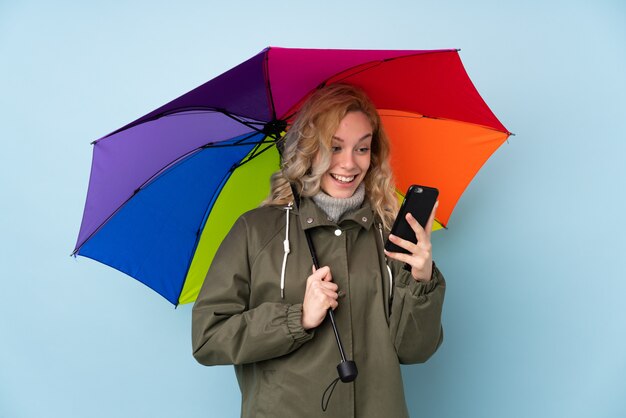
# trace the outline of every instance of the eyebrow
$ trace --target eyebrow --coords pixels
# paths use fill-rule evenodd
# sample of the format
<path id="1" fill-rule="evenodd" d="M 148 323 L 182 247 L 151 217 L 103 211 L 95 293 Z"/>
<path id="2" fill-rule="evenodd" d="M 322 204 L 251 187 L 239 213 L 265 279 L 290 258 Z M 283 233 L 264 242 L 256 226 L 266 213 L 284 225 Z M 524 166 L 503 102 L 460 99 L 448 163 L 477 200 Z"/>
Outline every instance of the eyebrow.
<path id="1" fill-rule="evenodd" d="M 371 133 L 367 133 L 369 134 L 366 134 L 357 141 L 358 142 L 360 142 L 364 140 L 369 138 L 373 138 L 373 134 Z M 333 139 L 342 142 L 346 142 L 341 138 L 333 135 L 332 138 Z"/>

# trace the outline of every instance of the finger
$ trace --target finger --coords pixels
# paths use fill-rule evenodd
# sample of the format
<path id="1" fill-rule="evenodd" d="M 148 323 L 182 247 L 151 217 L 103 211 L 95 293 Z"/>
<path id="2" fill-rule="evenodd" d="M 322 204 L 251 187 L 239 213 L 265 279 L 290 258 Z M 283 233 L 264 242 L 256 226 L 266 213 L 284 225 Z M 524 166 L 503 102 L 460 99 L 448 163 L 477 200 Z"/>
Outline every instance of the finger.
<path id="1" fill-rule="evenodd" d="M 313 281 L 315 282 L 312 282 L 310 288 L 313 290 L 323 292 L 335 292 L 335 294 L 338 290 L 338 285 L 332 282 L 317 281 Z"/>
<path id="2" fill-rule="evenodd" d="M 326 274 L 330 272 L 330 269 L 327 267 L 323 267 L 319 269 L 318 269 L 307 278 L 306 285 L 308 289 L 312 284 L 323 281 Z"/>
<path id="3" fill-rule="evenodd" d="M 410 264 L 411 259 L 412 255 L 410 254 L 401 253 L 397 252 L 390 252 L 386 250 L 384 250 L 385 255 L 391 258 L 405 263 Z"/>
<path id="4" fill-rule="evenodd" d="M 335 300 L 338 299 L 338 293 L 329 289 L 321 289 L 321 291 L 327 298 Z"/>
<path id="5" fill-rule="evenodd" d="M 424 229 L 410 213 L 407 213 L 406 218 L 407 221 L 415 233 L 417 239 L 417 243 L 427 238 L 426 231 L 425 233 Z"/>
<path id="6" fill-rule="evenodd" d="M 389 235 L 389 240 L 396 245 L 406 250 L 411 253 L 414 253 L 416 250 L 416 244 L 410 241 L 404 239 L 392 234 Z"/>
<path id="7" fill-rule="evenodd" d="M 330 275 L 330 268 L 327 266 L 323 266 L 313 272 L 312 276 L 319 280 L 325 280 L 325 276 Z"/>
<path id="8" fill-rule="evenodd" d="M 325 268 L 327 272 L 322 278 L 322 281 L 327 282 L 331 282 L 332 280 L 332 275 L 329 267 L 325 267 Z"/>
<path id="9" fill-rule="evenodd" d="M 427 263 L 431 258 L 428 252 L 418 249 L 416 254 L 408 254 L 395 252 L 391 252 L 384 250 L 385 253 L 388 257 L 410 265 L 414 267 L 419 269 Z"/>
<path id="10" fill-rule="evenodd" d="M 335 298 L 321 294 L 315 298 L 315 310 L 319 310 L 320 313 L 330 308 L 335 307 L 338 305 L 338 300 Z"/>
<path id="11" fill-rule="evenodd" d="M 439 205 L 439 201 L 437 201 L 434 206 L 426 226 L 426 233 L 428 237 L 430 237 L 432 232 L 435 219 L 435 215 L 438 207 Z"/>
<path id="12" fill-rule="evenodd" d="M 324 281 L 320 282 L 320 288 L 335 292 L 339 289 L 338 285 L 332 282 L 327 282 Z"/>
<path id="13" fill-rule="evenodd" d="M 326 282 L 321 280 L 317 280 L 313 279 L 307 286 L 307 292 L 315 293 L 317 294 L 327 293 L 329 294 L 338 292 L 338 285 L 332 282 Z"/>
<path id="14" fill-rule="evenodd" d="M 332 307 L 336 307 L 338 304 L 338 298 L 337 298 L 330 296 L 324 296 L 323 299 L 320 299 L 320 308 L 325 309 L 331 308 Z"/>

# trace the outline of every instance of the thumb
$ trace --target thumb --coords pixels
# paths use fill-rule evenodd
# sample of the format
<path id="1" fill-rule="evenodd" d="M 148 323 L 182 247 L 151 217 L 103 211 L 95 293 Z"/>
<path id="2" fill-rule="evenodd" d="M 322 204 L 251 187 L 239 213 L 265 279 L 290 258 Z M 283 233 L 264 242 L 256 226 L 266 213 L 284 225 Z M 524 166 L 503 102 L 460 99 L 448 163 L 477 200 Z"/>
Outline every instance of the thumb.
<path id="1" fill-rule="evenodd" d="M 332 281 L 332 277 L 330 267 L 326 266 L 324 266 L 317 270 L 321 275 L 322 273 L 321 280 L 324 281 Z"/>

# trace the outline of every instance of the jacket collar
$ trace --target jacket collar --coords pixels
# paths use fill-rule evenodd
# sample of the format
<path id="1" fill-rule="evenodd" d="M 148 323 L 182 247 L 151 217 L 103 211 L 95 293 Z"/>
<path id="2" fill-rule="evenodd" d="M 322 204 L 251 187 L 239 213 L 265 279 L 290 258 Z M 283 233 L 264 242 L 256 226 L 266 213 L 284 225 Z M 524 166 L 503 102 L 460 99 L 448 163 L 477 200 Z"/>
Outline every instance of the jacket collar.
<path id="1" fill-rule="evenodd" d="M 298 214 L 300 226 L 304 230 L 320 226 L 337 226 L 349 222 L 353 222 L 368 230 L 372 225 L 374 221 L 374 214 L 370 205 L 366 198 L 361 208 L 343 215 L 337 223 L 330 221 L 322 209 L 318 207 L 312 199 L 304 197 L 301 200 L 299 209 L 293 211 Z"/>

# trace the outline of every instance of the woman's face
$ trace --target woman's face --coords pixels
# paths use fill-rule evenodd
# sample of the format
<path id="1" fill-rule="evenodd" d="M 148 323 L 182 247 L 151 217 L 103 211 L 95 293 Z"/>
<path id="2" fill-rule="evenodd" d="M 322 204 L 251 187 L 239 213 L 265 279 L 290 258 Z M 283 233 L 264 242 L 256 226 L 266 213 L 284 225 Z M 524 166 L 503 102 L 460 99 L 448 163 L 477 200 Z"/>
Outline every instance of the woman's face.
<path id="1" fill-rule="evenodd" d="M 321 179 L 321 189 L 327 194 L 336 198 L 346 198 L 351 197 L 363 180 L 370 166 L 371 146 L 373 135 L 373 130 L 368 118 L 363 112 L 354 111 L 348 113 L 341 121 L 332 139 L 331 147 L 332 155 L 330 167 Z"/>

